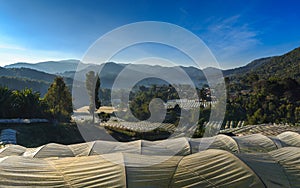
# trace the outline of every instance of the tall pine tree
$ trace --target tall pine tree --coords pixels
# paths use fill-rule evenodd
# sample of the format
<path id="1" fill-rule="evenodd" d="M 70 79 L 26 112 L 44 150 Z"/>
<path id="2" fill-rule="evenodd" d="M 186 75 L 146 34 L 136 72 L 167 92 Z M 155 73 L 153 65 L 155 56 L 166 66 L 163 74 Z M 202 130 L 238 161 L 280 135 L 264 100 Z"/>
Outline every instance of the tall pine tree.
<path id="1" fill-rule="evenodd" d="M 72 99 L 71 94 L 62 77 L 56 77 L 53 82 L 49 88 L 47 93 L 45 95 L 44 99 L 47 104 L 49 108 L 50 113 L 52 116 L 53 120 L 62 122 L 69 121 L 71 117 L 72 111 L 73 113 Z"/>
<path id="2" fill-rule="evenodd" d="M 86 87 L 89 98 L 90 103 L 89 106 L 89 111 L 92 116 L 93 120 L 93 124 L 95 121 L 95 110 L 99 108 L 101 104 L 99 98 L 99 97 L 100 79 L 98 74 L 94 74 L 96 73 L 93 71 L 89 71 L 86 75 Z"/>

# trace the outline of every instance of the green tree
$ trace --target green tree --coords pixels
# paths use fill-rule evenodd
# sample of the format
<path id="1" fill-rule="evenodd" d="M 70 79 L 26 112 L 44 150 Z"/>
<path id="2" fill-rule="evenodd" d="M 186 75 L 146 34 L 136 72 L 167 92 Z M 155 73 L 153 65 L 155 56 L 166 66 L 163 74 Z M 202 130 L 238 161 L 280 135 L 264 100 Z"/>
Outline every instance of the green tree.
<path id="1" fill-rule="evenodd" d="M 12 91 L 10 90 L 6 87 L 0 87 L 0 118 L 5 118 L 9 117 L 11 109 L 11 103 L 13 99 L 12 96 Z"/>
<path id="2" fill-rule="evenodd" d="M 38 92 L 33 92 L 32 89 L 30 89 L 26 88 L 26 89 L 20 91 L 18 90 L 14 90 L 12 93 L 13 97 L 12 106 L 13 114 L 14 117 L 23 118 L 34 118 L 41 117 L 43 116 L 41 104 L 40 95 Z"/>
<path id="3" fill-rule="evenodd" d="M 296 107 L 295 110 L 294 114 L 295 112 L 295 122 L 296 122 L 300 123 L 300 107 Z"/>
<path id="4" fill-rule="evenodd" d="M 71 94 L 64 81 L 62 77 L 56 77 L 53 82 L 49 88 L 47 93 L 45 95 L 44 99 L 48 105 L 49 111 L 55 121 L 69 121 L 71 117 L 72 111 L 73 113 L 72 99 Z"/>
<path id="5" fill-rule="evenodd" d="M 95 103 L 96 109 L 99 109 L 101 105 L 101 100 L 100 102 L 99 96 L 100 82 L 100 78 L 98 74 L 96 75 L 96 79 L 95 94 Z"/>
<path id="6" fill-rule="evenodd" d="M 101 104 L 99 98 L 99 97 L 100 79 L 98 74 L 97 73 L 96 75 L 94 71 L 89 71 L 86 75 L 86 87 L 89 98 L 89 103 L 90 101 L 89 107 L 89 111 L 92 116 L 93 120 L 93 124 L 95 121 L 95 110 L 99 108 Z"/>

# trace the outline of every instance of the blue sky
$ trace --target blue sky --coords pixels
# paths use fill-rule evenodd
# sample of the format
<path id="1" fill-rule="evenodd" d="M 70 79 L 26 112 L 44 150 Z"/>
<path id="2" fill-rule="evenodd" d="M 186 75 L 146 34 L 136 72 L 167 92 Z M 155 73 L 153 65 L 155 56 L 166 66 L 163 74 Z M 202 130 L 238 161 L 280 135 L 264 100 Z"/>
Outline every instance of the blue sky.
<path id="1" fill-rule="evenodd" d="M 126 24 L 141 21 L 160 21 L 172 23 L 187 29 L 201 38 L 212 51 L 222 68 L 230 68 L 244 65 L 257 58 L 281 54 L 300 46 L 300 1 L 265 1 L 261 0 L 241 1 L 230 0 L 226 1 L 183 0 L 173 1 L 152 0 L 146 1 L 142 0 L 136 1 L 129 0 L 123 1 L 109 0 L 111 1 L 51 0 L 0 0 L 0 66 L 16 62 L 36 62 L 49 60 L 74 59 L 81 59 L 85 52 L 94 41 L 111 30 Z M 139 46 L 143 50 L 158 56 L 160 51 L 164 54 L 164 50 L 152 50 L 151 46 Z"/>

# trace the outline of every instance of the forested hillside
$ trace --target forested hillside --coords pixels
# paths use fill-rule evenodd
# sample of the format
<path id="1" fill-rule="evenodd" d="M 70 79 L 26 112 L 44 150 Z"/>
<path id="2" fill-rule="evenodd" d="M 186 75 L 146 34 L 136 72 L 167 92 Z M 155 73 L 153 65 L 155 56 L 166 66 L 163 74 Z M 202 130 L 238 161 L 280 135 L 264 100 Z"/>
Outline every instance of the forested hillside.
<path id="1" fill-rule="evenodd" d="M 258 77 L 262 79 L 266 79 L 271 77 L 286 78 L 292 78 L 297 80 L 298 82 L 300 79 L 300 47 L 299 47 L 283 55 L 259 59 L 254 61 L 243 67 L 228 70 L 224 70 L 224 75 L 232 77 L 239 78 L 246 76 L 250 74 L 254 74 L 258 75 Z"/>
<path id="2" fill-rule="evenodd" d="M 38 91 L 41 95 L 42 96 L 46 93 L 51 83 L 49 82 L 42 81 L 29 79 L 25 78 L 11 77 L 4 76 L 0 76 L 0 86 L 5 87 L 7 87 L 13 90 L 22 90 L 26 88 L 30 88 L 34 91 Z"/>
<path id="3" fill-rule="evenodd" d="M 228 99 L 226 115 L 226 120 L 237 121 L 242 120 L 249 124 L 270 123 L 270 122 L 299 124 L 300 120 L 300 48 L 297 48 L 292 51 L 283 55 L 254 61 L 245 67 L 225 72 L 227 75 L 226 81 L 227 83 Z"/>
<path id="4" fill-rule="evenodd" d="M 4 68 L 0 67 L 0 86 L 7 87 L 10 89 L 22 90 L 28 88 L 32 89 L 33 91 L 38 92 L 43 96 L 47 91 L 48 88 L 53 81 L 57 76 L 57 75 L 47 73 L 27 68 Z M 71 88 L 73 82 L 72 78 L 65 77 L 64 79 L 68 87 Z"/>

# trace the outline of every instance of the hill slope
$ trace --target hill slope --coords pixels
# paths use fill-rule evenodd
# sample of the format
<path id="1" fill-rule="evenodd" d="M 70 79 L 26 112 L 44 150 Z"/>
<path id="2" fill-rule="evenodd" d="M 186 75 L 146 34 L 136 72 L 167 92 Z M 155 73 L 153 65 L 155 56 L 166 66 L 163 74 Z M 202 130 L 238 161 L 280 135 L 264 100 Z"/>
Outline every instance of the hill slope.
<path id="1" fill-rule="evenodd" d="M 54 79 L 57 75 L 50 74 L 43 72 L 27 68 L 6 68 L 0 67 L 0 86 L 4 86 L 9 88 L 12 89 L 16 89 L 21 90 L 26 88 L 30 88 L 34 91 L 36 91 L 40 92 L 42 96 L 47 92 L 49 86 L 50 86 Z M 66 83 L 70 88 L 73 83 L 73 79 L 72 78 L 64 77 L 64 79 Z"/>
<path id="2" fill-rule="evenodd" d="M 121 77 L 124 80 L 128 80 L 144 76 L 149 78 L 143 80 L 138 84 L 145 85 L 158 84 L 156 85 L 168 84 L 167 82 L 160 79 L 152 79 L 159 76 L 161 76 L 170 75 L 170 79 L 175 83 L 179 84 L 180 83 L 185 85 L 186 81 L 180 77 L 181 73 L 180 70 L 183 70 L 194 83 L 197 87 L 201 87 L 202 84 L 206 82 L 206 80 L 202 70 L 192 67 L 177 66 L 173 67 L 165 67 L 157 65 L 153 66 L 152 65 L 138 64 L 121 64 L 110 62 L 104 64 L 98 65 L 91 65 L 80 71 L 76 72 L 76 80 L 85 80 L 85 76 L 88 71 L 94 71 L 101 70 L 100 74 L 101 87 L 107 88 L 111 88 L 114 82 L 119 75 L 120 77 L 120 73 L 126 69 L 126 75 Z M 75 71 L 69 71 L 61 74 L 63 76 L 67 77 L 74 78 Z M 151 75 L 158 75 L 158 76 L 153 76 L 151 79 Z"/>
<path id="3" fill-rule="evenodd" d="M 225 76 L 242 76 L 247 73 L 252 73 L 256 74 L 261 78 L 263 79 L 268 78 L 274 76 L 282 78 L 291 78 L 295 79 L 299 81 L 300 79 L 300 47 L 280 56 L 269 57 L 256 60 L 253 61 L 247 65 L 246 66 L 228 70 L 223 71 Z"/>
<path id="4" fill-rule="evenodd" d="M 39 71 L 33 69 L 25 68 L 4 68 L 0 67 L 0 74 L 1 76 L 12 77 L 29 79 L 34 80 L 48 82 L 52 83 L 54 79 L 57 75 L 47 73 Z M 72 84 L 72 79 L 67 77 L 66 76 L 65 81 L 67 84 Z"/>
<path id="5" fill-rule="evenodd" d="M 50 84 L 56 76 L 59 75 L 65 77 L 66 84 L 71 85 L 79 62 L 81 69 L 76 74 L 76 79 L 84 82 L 86 73 L 91 70 L 96 71 L 101 69 L 100 75 L 101 83 L 101 87 L 106 88 L 111 88 L 115 80 L 122 71 L 128 64 L 121 64 L 110 62 L 98 65 L 94 64 L 83 64 L 78 60 L 65 60 L 61 61 L 48 61 L 35 64 L 23 63 L 18 63 L 6 66 L 3 68 L 0 67 L 0 76 L 10 77 L 10 80 L 15 77 L 19 79 L 28 79 L 32 81 L 42 81 Z M 282 78 L 293 78 L 300 82 L 300 48 L 297 48 L 283 55 L 258 59 L 253 61 L 245 66 L 233 69 L 223 70 L 223 74 L 230 77 L 241 78 L 253 73 L 258 75 L 260 79 L 268 78 L 274 76 Z M 149 75 L 153 74 L 164 75 L 171 74 L 178 75 L 177 68 L 184 70 L 195 84 L 199 88 L 206 80 L 202 70 L 192 67 L 186 67 L 182 66 L 176 67 L 151 66 L 151 65 L 134 64 L 127 67 L 130 73 L 123 79 L 129 79 L 134 76 Z M 140 84 L 148 85 L 155 84 L 159 85 L 162 84 L 166 84 L 166 82 L 162 80 L 149 78 L 139 83 Z M 182 78 L 175 76 L 172 80 L 178 83 L 182 83 Z M 207 68 L 206 73 L 210 69 L 215 69 L 213 68 Z M 0 82 L 3 86 L 3 77 Z M 21 68 L 23 67 L 29 67 L 27 68 Z M 38 70 L 40 70 L 46 71 L 44 72 Z"/>
<path id="6" fill-rule="evenodd" d="M 28 79 L 26 78 L 8 77 L 4 76 L 0 76 L 0 86 L 5 87 L 7 87 L 13 90 L 22 90 L 26 88 L 30 88 L 34 91 L 40 92 L 41 96 L 44 96 L 48 90 L 48 89 L 51 84 L 50 82 L 46 82 L 42 81 Z"/>
<path id="7" fill-rule="evenodd" d="M 80 62 L 79 60 L 64 60 L 60 61 L 51 61 L 41 62 L 34 64 L 21 62 L 19 63 L 11 64 L 4 67 L 6 68 L 27 68 L 36 70 L 52 74 L 62 73 L 66 71 L 76 71 L 77 67 Z"/>

